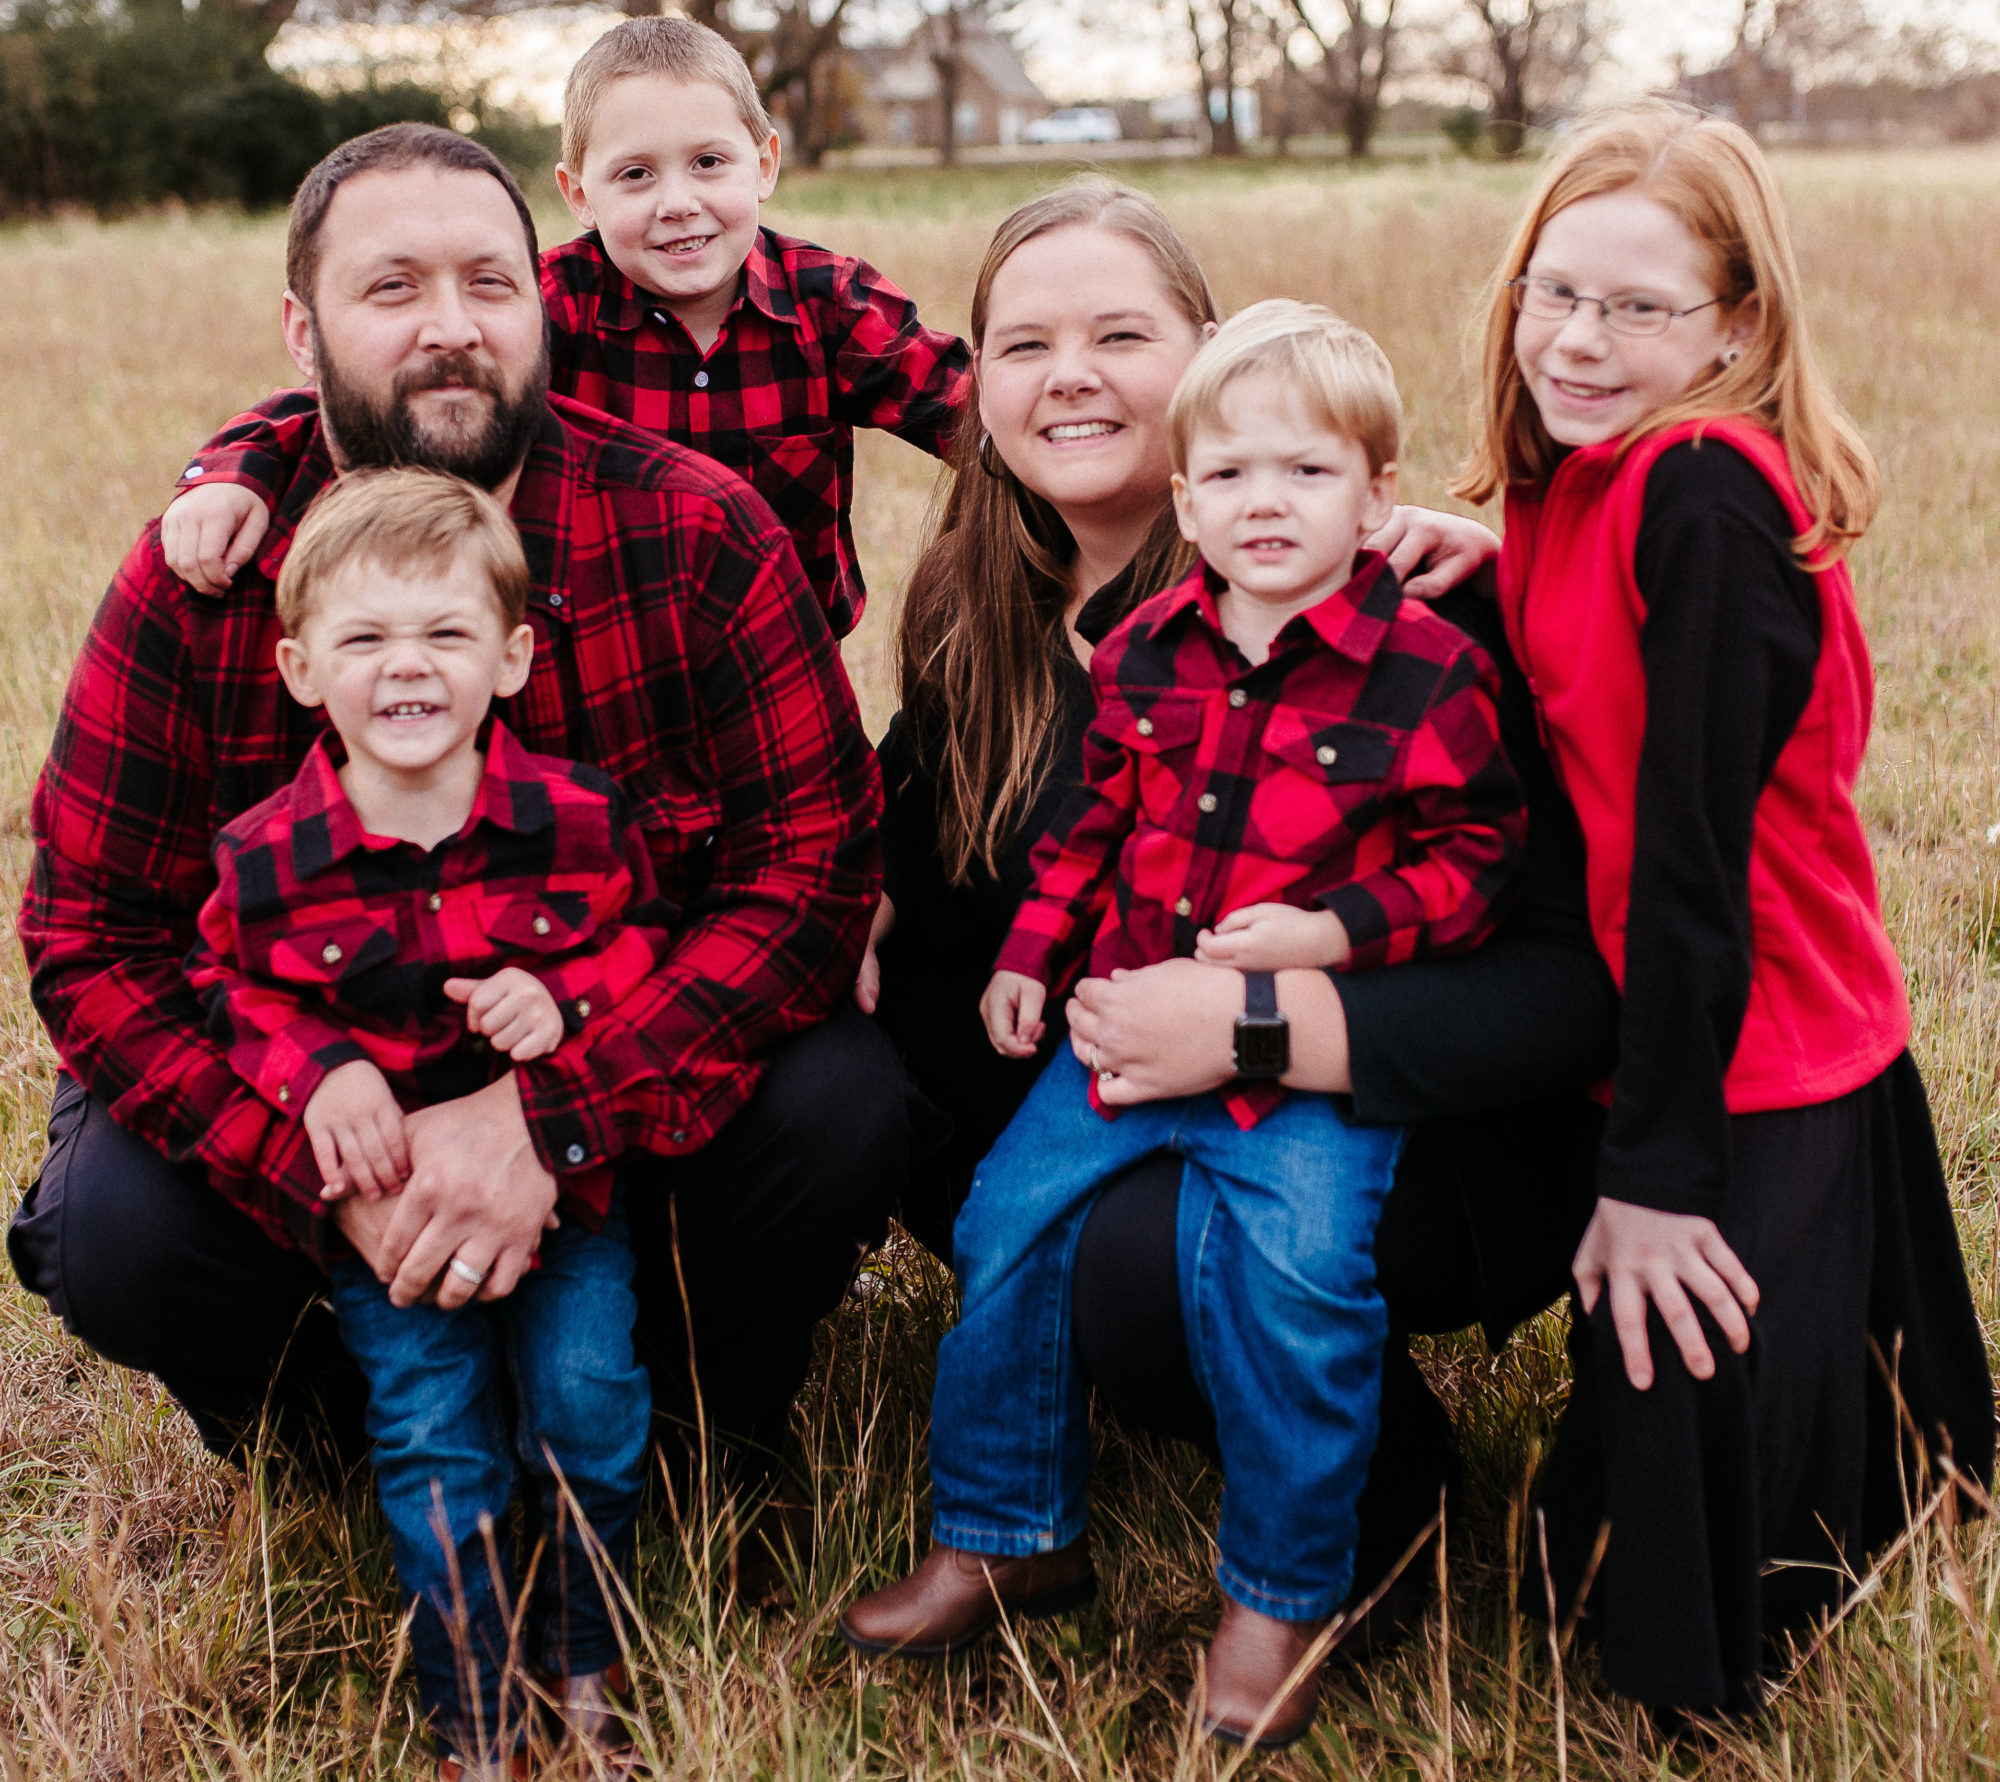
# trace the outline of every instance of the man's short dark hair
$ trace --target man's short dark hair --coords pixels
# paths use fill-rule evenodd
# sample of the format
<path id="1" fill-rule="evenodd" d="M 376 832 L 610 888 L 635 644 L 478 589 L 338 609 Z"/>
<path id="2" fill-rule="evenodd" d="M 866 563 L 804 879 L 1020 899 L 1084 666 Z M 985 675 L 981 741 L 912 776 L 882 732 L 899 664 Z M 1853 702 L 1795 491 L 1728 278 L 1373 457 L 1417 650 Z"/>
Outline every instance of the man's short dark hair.
<path id="1" fill-rule="evenodd" d="M 350 178 L 368 172 L 400 170 L 421 165 L 487 174 L 503 187 L 521 220 L 531 265 L 538 259 L 537 234 L 529 207 L 515 179 L 489 150 L 455 131 L 422 123 L 396 123 L 373 130 L 339 145 L 310 170 L 300 185 L 291 206 L 285 271 L 290 292 L 311 311 L 313 307 L 323 221 L 338 190 Z"/>

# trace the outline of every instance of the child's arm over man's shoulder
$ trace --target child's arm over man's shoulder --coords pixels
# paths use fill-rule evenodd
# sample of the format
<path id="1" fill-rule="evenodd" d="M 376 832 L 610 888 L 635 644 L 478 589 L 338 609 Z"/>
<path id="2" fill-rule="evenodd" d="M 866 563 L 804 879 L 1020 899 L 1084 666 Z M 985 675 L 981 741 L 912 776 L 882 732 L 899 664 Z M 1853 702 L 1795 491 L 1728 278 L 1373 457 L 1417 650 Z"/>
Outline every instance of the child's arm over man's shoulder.
<path id="1" fill-rule="evenodd" d="M 316 392 L 309 387 L 292 387 L 277 392 L 254 408 L 233 418 L 187 462 L 161 523 L 161 549 L 172 572 L 205 594 L 220 595 L 262 542 L 270 510 L 278 504 L 315 435 L 318 406 Z"/>

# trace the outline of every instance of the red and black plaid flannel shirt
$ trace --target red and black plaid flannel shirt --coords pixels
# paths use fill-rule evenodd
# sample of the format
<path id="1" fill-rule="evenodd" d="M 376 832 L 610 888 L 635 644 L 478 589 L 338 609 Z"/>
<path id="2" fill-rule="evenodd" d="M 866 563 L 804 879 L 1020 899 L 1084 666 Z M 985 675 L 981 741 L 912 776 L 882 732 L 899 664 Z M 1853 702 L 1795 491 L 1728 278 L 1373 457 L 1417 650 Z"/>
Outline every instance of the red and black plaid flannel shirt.
<path id="1" fill-rule="evenodd" d="M 239 1077 L 296 1123 L 329 1070 L 362 1059 L 379 1068 L 406 1110 L 468 1093 L 512 1066 L 467 1029 L 464 1005 L 444 995 L 445 980 L 521 967 L 550 991 L 570 1036 L 603 1019 L 671 955 L 670 909 L 658 895 L 646 839 L 613 781 L 591 766 L 529 753 L 495 720 L 488 725 L 484 771 L 464 830 L 435 849 L 368 833 L 341 787 L 339 736 L 322 735 L 292 783 L 224 828 L 212 852 L 218 883 L 201 910 L 188 974 Z M 610 1169 L 558 1173 L 565 1194 L 599 1224 L 609 1206 Z M 292 1163 L 272 1174 L 307 1195 L 320 1175 L 301 1133 Z"/>
<path id="2" fill-rule="evenodd" d="M 1198 932 L 1235 910 L 1264 901 L 1332 910 L 1350 937 L 1349 971 L 1473 948 L 1488 935 L 1518 885 L 1526 826 L 1522 794 L 1498 737 L 1496 669 L 1471 640 L 1419 602 L 1406 599 L 1382 555 L 1364 551 L 1347 585 L 1285 626 L 1264 663 L 1251 667 L 1221 631 L 1215 599 L 1224 586 L 1205 565 L 1141 606 L 1097 647 L 1090 665 L 1100 707 L 1085 737 L 1085 780 L 1033 852 L 1034 879 L 995 964 L 1062 990 L 1088 939 L 1093 976 L 1193 954 Z M 1277 1104 L 1283 1091 L 1259 1082 L 1225 1092 L 1233 1116 L 1246 1128 Z"/>
<path id="3" fill-rule="evenodd" d="M 764 228 L 751 246 L 740 295 L 719 337 L 705 354 L 665 308 L 616 269 L 593 231 L 541 256 L 542 293 L 551 324 L 551 388 L 718 460 L 752 483 L 787 527 L 836 637 L 848 635 L 860 619 L 866 597 L 851 530 L 854 428 L 881 428 L 942 457 L 970 376 L 965 343 L 921 325 L 912 301 L 870 265 Z M 239 481 L 269 500 L 253 412 L 230 422 L 189 464 L 180 482 Z"/>
<path id="4" fill-rule="evenodd" d="M 535 654 L 527 687 L 498 709 L 527 748 L 596 765 L 618 782 L 645 833 L 660 893 L 685 913 L 666 963 L 610 1014 L 552 1055 L 515 1068 L 531 1136 L 545 1168 L 574 1172 L 635 1148 L 666 1156 L 697 1150 L 744 1104 L 772 1043 L 821 1019 L 852 981 L 878 888 L 879 778 L 836 647 L 786 534 L 754 492 L 701 457 L 576 404 L 554 397 L 511 502 L 529 562 Z M 171 1159 L 201 1161 L 218 1188 L 280 1241 L 323 1259 L 337 1248 L 325 1210 L 271 1183 L 265 1163 L 289 1125 L 239 1079 L 205 1025 L 183 963 L 215 876 L 209 849 L 220 829 L 294 777 L 325 721 L 291 701 L 275 670 L 274 579 L 306 506 L 332 476 L 311 391 L 293 391 L 265 409 L 285 458 L 271 533 L 225 596 L 199 597 L 169 573 L 151 526 L 115 576 L 74 668 L 32 811 L 37 853 L 20 923 L 35 1003 L 65 1064 L 124 1124 Z"/>

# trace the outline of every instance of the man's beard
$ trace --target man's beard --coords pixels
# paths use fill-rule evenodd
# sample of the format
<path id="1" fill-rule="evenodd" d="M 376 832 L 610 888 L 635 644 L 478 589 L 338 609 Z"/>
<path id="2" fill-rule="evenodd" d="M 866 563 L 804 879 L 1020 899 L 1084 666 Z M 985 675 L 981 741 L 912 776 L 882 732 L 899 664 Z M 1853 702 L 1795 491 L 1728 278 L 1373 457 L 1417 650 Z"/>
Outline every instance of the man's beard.
<path id="1" fill-rule="evenodd" d="M 492 490 L 520 465 L 544 418 L 550 371 L 546 340 L 538 350 L 535 364 L 521 388 L 510 398 L 497 371 L 460 352 L 431 360 L 420 370 L 399 372 L 384 403 L 346 380 L 314 328 L 314 347 L 322 415 L 336 457 L 345 468 L 410 466 L 452 474 Z M 491 405 L 483 428 L 420 426 L 411 408 L 412 395 L 451 384 L 487 394 Z"/>

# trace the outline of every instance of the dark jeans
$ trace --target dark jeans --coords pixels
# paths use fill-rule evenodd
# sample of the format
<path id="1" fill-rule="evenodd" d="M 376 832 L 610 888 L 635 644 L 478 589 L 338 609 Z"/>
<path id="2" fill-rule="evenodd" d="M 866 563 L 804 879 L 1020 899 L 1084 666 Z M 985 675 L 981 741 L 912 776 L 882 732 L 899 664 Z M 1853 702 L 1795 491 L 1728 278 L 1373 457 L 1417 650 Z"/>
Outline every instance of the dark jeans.
<path id="1" fill-rule="evenodd" d="M 1450 1419 L 1409 1355 L 1408 1337 L 1484 1325 L 1492 1341 L 1554 1302 L 1567 1289 L 1569 1266 L 1592 1204 L 1591 1172 L 1602 1115 L 1581 1096 L 1563 1096 L 1494 1114 L 1428 1122 L 1413 1128 L 1375 1232 L 1376 1277 L 1392 1326 L 1384 1353 L 1378 1437 L 1359 1504 L 1353 1594 L 1360 1596 L 1382 1580 L 1438 1508 L 1440 1490 L 1456 1490 L 1458 1463 Z M 1162 1155 L 1137 1166 L 1102 1191 L 1077 1248 L 1072 1288 L 1075 1328 L 1083 1362 L 1100 1395 L 1124 1422 L 1162 1436 L 1190 1441 L 1217 1457 L 1214 1421 L 1189 1362 L 1176 1269 L 1176 1233 L 1182 1174 L 1179 1159 Z"/>
<path id="2" fill-rule="evenodd" d="M 620 1656 L 614 1579 L 629 1586 L 650 1427 L 649 1383 L 634 1354 L 633 1263 L 621 1193 L 599 1233 L 570 1218 L 542 1242 L 538 1263 L 506 1298 L 445 1311 L 428 1302 L 398 1309 L 373 1271 L 355 1257 L 334 1265 L 329 1294 L 344 1338 L 368 1379 L 376 1476 L 405 1599 L 412 1605 L 412 1664 L 426 1716 L 450 1750 L 487 1759 L 514 1744 L 529 1707 L 516 1682 L 506 1690 L 515 1613 L 511 1546 L 502 1533 L 489 1553 L 486 1530 L 502 1529 L 521 1481 L 528 1549 L 546 1540 L 521 1617 L 521 1661 L 565 1678 L 601 1672 Z"/>
<path id="3" fill-rule="evenodd" d="M 706 1427 L 722 1439 L 722 1461 L 745 1488 L 761 1485 L 781 1444 L 818 1319 L 838 1304 L 859 1254 L 879 1241 L 906 1169 L 908 1143 L 902 1074 L 889 1044 L 866 1018 L 844 1005 L 825 1022 L 779 1044 L 755 1095 L 708 1147 L 684 1159 L 631 1158 L 624 1172 L 636 1266 L 637 1346 L 652 1375 L 656 1430 L 694 1429 L 698 1388 Z M 336 1477 L 366 1457 L 364 1384 L 339 1339 L 317 1270 L 278 1247 L 211 1189 L 199 1168 L 174 1165 L 113 1122 L 105 1108 L 66 1076 L 58 1078 L 46 1163 L 8 1230 L 8 1251 L 23 1284 L 46 1299 L 69 1331 L 111 1361 L 155 1374 L 186 1409 L 215 1453 L 241 1458 L 266 1414 L 278 1443 Z M 675 1227 L 688 1302 L 683 1306 L 674 1265 Z"/>

